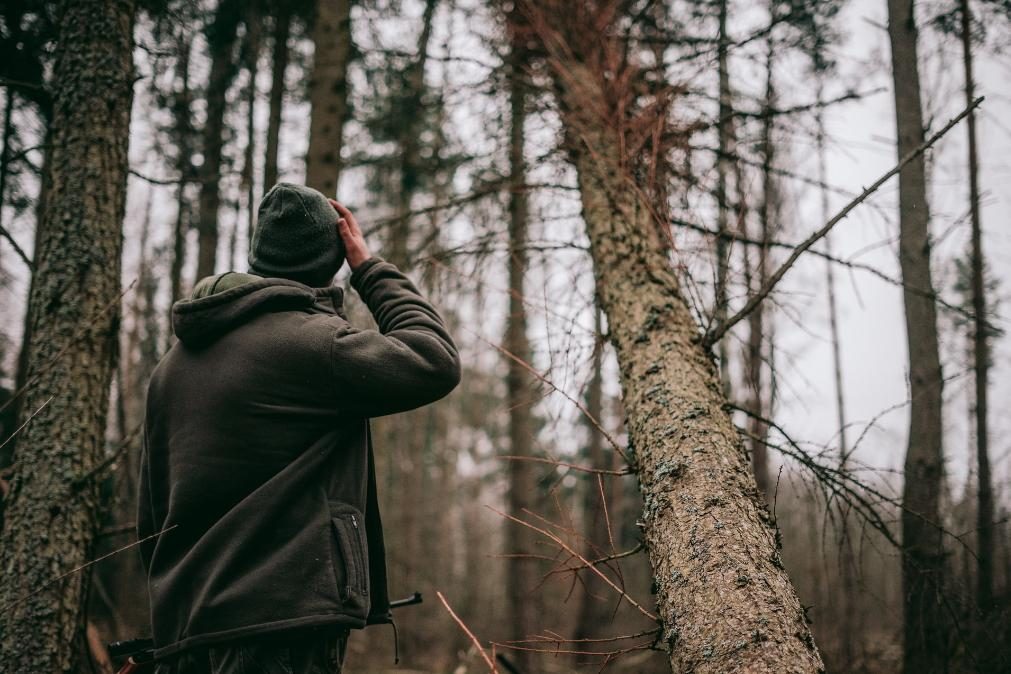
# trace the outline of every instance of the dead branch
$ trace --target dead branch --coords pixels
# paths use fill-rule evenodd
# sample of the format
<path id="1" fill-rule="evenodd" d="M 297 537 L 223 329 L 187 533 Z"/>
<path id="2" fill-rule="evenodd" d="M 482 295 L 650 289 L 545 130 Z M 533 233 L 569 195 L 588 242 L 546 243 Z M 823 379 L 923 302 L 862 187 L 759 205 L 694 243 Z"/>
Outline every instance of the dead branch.
<path id="1" fill-rule="evenodd" d="M 816 256 L 838 265 L 851 269 L 865 271 L 885 282 L 931 300 L 944 308 L 961 315 L 971 320 L 974 315 L 964 308 L 951 304 L 942 298 L 939 293 L 916 288 L 888 275 L 871 265 L 843 259 L 815 249 L 808 249 L 806 253 Z M 800 244 L 794 244 L 776 240 L 762 241 L 750 238 L 738 232 L 730 231 L 719 232 L 708 228 L 702 225 L 681 219 L 671 218 L 672 224 L 704 234 L 714 236 L 726 241 L 730 241 L 751 246 L 764 246 L 792 250 L 796 250 Z"/>
<path id="2" fill-rule="evenodd" d="M 6 438 L 0 446 L 0 450 L 5 446 L 22 430 L 48 405 L 55 396 L 56 395 L 51 396 L 37 409 L 16 429 L 12 433 L 8 438 Z"/>
<path id="3" fill-rule="evenodd" d="M 545 463 L 568 468 L 573 470 L 601 475 L 609 475 L 622 476 L 631 474 L 631 469 L 616 470 L 598 469 L 541 457 L 536 457 L 509 455 L 503 455 L 496 458 L 508 460 L 519 460 Z"/>
<path id="4" fill-rule="evenodd" d="M 603 573 L 556 535 L 546 530 L 536 526 L 526 521 L 500 511 L 490 506 L 486 505 L 489 509 L 503 517 L 529 528 L 548 538 L 561 548 L 584 563 L 588 568 L 595 573 L 607 584 L 618 593 L 628 602 L 645 616 L 652 620 L 657 620 L 656 616 L 644 608 Z"/>
<path id="5" fill-rule="evenodd" d="M 170 531 L 179 526 L 177 523 L 173 525 L 110 552 L 95 559 L 89 561 L 67 572 L 55 577 L 33 590 L 10 602 L 0 608 L 0 612 L 4 612 L 18 605 L 64 579 L 93 565 L 117 554 Z"/>
<path id="6" fill-rule="evenodd" d="M 467 635 L 477 648 L 485 662 L 488 666 L 490 671 L 494 674 L 498 674 L 498 671 L 493 661 L 487 654 L 474 634 L 450 607 L 447 601 L 440 591 L 436 591 L 436 595 L 454 620 Z"/>
<path id="7" fill-rule="evenodd" d="M 769 277 L 767 281 L 748 301 L 742 309 L 706 333 L 701 341 L 708 350 L 733 326 L 752 312 L 774 288 L 802 254 L 823 237 L 839 222 L 848 216 L 850 212 L 877 190 L 889 179 L 900 172 L 906 165 L 934 144 L 981 103 L 985 97 L 979 97 L 941 129 L 910 152 L 894 167 L 883 175 L 857 197 L 844 207 L 822 227 L 797 246 L 785 262 Z"/>
<path id="8" fill-rule="evenodd" d="M 536 377 L 575 405 L 586 418 L 602 435 L 619 455 L 624 459 L 627 464 L 631 465 L 630 459 L 614 438 L 603 428 L 601 424 L 586 408 L 582 403 L 558 387 L 524 360 L 513 354 L 503 347 L 487 339 L 478 333 L 464 326 L 460 326 L 481 340 L 491 346 L 507 357 L 519 364 Z"/>
<path id="9" fill-rule="evenodd" d="M 0 236 L 3 236 L 10 244 L 16 253 L 27 266 L 30 269 L 34 270 L 34 264 L 25 252 L 20 246 L 7 229 L 0 225 Z"/>

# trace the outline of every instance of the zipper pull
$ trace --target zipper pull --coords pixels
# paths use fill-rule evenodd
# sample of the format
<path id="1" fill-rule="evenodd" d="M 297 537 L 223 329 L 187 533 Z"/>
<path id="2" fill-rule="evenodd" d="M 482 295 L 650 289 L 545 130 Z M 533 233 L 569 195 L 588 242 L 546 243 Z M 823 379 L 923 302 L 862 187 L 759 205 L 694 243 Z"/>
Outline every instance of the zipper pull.
<path id="1" fill-rule="evenodd" d="M 358 524 L 357 520 L 356 515 L 352 514 L 351 517 L 352 524 L 355 529 L 358 529 Z"/>

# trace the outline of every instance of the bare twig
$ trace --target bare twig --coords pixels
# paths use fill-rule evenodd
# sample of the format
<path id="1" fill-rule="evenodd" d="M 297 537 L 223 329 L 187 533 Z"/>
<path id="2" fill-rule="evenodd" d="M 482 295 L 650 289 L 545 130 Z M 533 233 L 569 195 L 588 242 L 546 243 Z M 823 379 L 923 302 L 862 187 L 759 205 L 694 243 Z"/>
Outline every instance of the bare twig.
<path id="1" fill-rule="evenodd" d="M 143 426 L 143 422 L 140 422 L 132 429 L 122 441 L 119 447 L 86 474 L 76 479 L 73 484 L 74 489 L 78 489 L 86 485 L 95 476 L 99 474 L 116 461 L 129 447 Z"/>
<path id="2" fill-rule="evenodd" d="M 822 227 L 797 246 L 784 263 L 774 272 L 757 292 L 751 296 L 743 308 L 732 316 L 709 330 L 703 338 L 703 344 L 707 349 L 712 347 L 728 330 L 751 313 L 763 301 L 802 254 L 823 237 L 840 221 L 848 216 L 850 212 L 877 190 L 889 179 L 900 172 L 905 166 L 934 144 L 981 103 L 985 97 L 979 97 L 958 115 L 951 120 L 941 129 L 902 158 L 898 164 L 883 175 L 857 197 L 844 207 Z"/>
<path id="3" fill-rule="evenodd" d="M 30 269 L 34 269 L 34 265 L 32 261 L 6 228 L 0 225 L 0 235 L 8 241 L 16 253 L 28 267 Z"/>
<path id="4" fill-rule="evenodd" d="M 810 249 L 805 252 L 846 268 L 868 272 L 884 282 L 930 300 L 948 310 L 961 315 L 970 320 L 974 320 L 974 315 L 971 311 L 945 301 L 936 291 L 926 291 L 905 283 L 901 279 L 897 279 L 890 276 L 871 265 L 844 259 L 816 249 Z M 784 249 L 795 250 L 799 245 L 776 240 L 762 241 L 750 238 L 738 232 L 728 231 L 720 232 L 690 221 L 672 218 L 671 221 L 674 225 L 729 241 L 757 247 L 765 246 Z"/>
<path id="5" fill-rule="evenodd" d="M 510 359 L 518 363 L 537 378 L 559 393 L 568 400 L 574 404 L 587 419 L 601 434 L 618 454 L 631 466 L 631 461 L 629 457 L 614 438 L 603 428 L 601 424 L 586 408 L 581 402 L 558 387 L 524 360 L 509 351 L 500 345 L 496 344 L 474 331 L 462 326 L 466 330 L 482 341 L 491 346 Z"/>
<path id="6" fill-rule="evenodd" d="M 0 608 L 0 612 L 4 612 L 14 607 L 58 582 L 97 563 L 174 529 L 180 525 L 174 523 L 173 525 L 155 533 L 112 551 L 77 567 L 48 581 L 30 592 L 12 601 Z"/>
<path id="7" fill-rule="evenodd" d="M 467 635 L 477 648 L 492 674 L 499 674 L 493 660 L 488 655 L 474 634 L 450 607 L 447 601 L 441 592 L 437 590 L 436 595 L 454 620 Z"/>
<path id="8" fill-rule="evenodd" d="M 7 445 L 10 440 L 12 439 L 31 422 L 34 417 L 42 411 L 51 401 L 56 395 L 51 396 L 37 409 L 7 438 L 0 445 L 0 449 Z"/>
<path id="9" fill-rule="evenodd" d="M 496 458 L 507 460 L 519 460 L 545 463 L 568 468 L 573 470 L 601 475 L 609 475 L 622 476 L 631 474 L 631 469 L 616 470 L 598 469 L 541 457 L 537 457 L 510 455 L 503 455 Z"/>
<path id="10" fill-rule="evenodd" d="M 657 620 L 656 616 L 643 607 L 602 572 L 559 537 L 549 531 L 536 526 L 531 523 L 508 514 L 486 505 L 489 509 L 503 517 L 529 528 L 548 538 L 572 556 L 577 558 L 622 597 L 645 616 L 652 620 Z"/>

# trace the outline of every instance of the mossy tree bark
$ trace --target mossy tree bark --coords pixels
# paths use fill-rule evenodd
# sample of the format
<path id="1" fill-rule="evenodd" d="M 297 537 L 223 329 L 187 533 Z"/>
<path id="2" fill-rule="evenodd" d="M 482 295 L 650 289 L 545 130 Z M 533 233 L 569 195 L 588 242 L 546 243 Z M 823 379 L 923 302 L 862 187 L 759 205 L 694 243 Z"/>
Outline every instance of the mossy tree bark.
<path id="1" fill-rule="evenodd" d="M 114 370 L 119 313 L 121 233 L 127 181 L 129 125 L 134 73 L 132 55 L 135 6 L 131 0 L 75 0 L 62 7 L 53 80 L 52 143 L 46 185 L 52 194 L 43 213 L 36 251 L 36 271 L 30 297 L 26 379 L 30 385 L 21 408 L 22 421 L 44 408 L 25 428 L 17 449 L 0 548 L 0 659 L 6 672 L 75 672 L 83 631 L 82 603 L 86 595 L 88 573 L 73 573 L 56 583 L 53 579 L 84 564 L 89 559 L 98 520 L 99 496 L 96 482 L 88 474 L 102 461 L 111 375 Z"/>
<path id="2" fill-rule="evenodd" d="M 910 424 L 904 474 L 902 523 L 904 620 L 904 667 L 906 674 L 928 674 L 945 671 L 946 641 L 941 598 L 944 562 L 940 518 L 940 499 L 943 477 L 942 430 L 942 373 L 939 355 L 937 323 L 930 264 L 929 211 L 924 157 L 920 155 L 904 167 L 899 176 L 899 259 L 902 276 L 909 366 Z M 888 0 L 888 9 L 897 129 L 897 156 L 902 157 L 923 142 L 924 134 L 918 67 L 917 34 L 913 0 Z"/>
<path id="3" fill-rule="evenodd" d="M 644 498 L 642 529 L 653 571 L 657 605 L 672 672 L 821 672 L 824 668 L 799 600 L 780 559 L 778 531 L 757 488 L 739 432 L 732 423 L 714 357 L 702 345 L 700 331 L 681 292 L 660 225 L 668 223 L 666 200 L 649 196 L 666 192 L 649 184 L 650 169 L 661 169 L 647 139 L 670 138 L 673 134 L 663 109 L 635 102 L 635 80 L 618 57 L 622 48 L 608 42 L 608 3 L 537 3 L 523 2 L 545 47 L 569 153 L 576 170 L 600 304 L 608 319 L 608 337 L 617 354 L 629 442 L 629 456 Z"/>
<path id="4" fill-rule="evenodd" d="M 601 304 L 608 317 L 610 341 L 617 351 L 634 468 L 645 500 L 643 531 L 657 586 L 657 603 L 674 671 L 711 672 L 816 672 L 823 669 L 801 606 L 779 557 L 778 532 L 757 489 L 741 439 L 725 408 L 726 401 L 715 364 L 699 345 L 699 333 L 669 262 L 648 232 L 653 228 L 651 208 L 619 176 L 616 146 L 602 133 L 573 149 Z"/>

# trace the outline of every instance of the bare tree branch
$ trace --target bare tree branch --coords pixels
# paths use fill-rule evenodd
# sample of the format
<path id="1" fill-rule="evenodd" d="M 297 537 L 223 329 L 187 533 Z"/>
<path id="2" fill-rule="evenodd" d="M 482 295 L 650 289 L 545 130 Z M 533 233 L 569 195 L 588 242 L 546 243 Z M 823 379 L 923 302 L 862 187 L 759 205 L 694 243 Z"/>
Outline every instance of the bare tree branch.
<path id="1" fill-rule="evenodd" d="M 894 167 L 883 175 L 842 209 L 821 228 L 809 236 L 805 241 L 798 245 L 784 263 L 770 276 L 765 284 L 750 298 L 742 309 L 726 320 L 710 329 L 703 337 L 702 342 L 705 348 L 710 348 L 732 327 L 751 313 L 763 301 L 802 254 L 823 237 L 838 223 L 893 176 L 897 174 L 910 162 L 934 144 L 981 103 L 985 97 L 980 97 L 951 120 L 941 129 L 910 152 Z"/>

